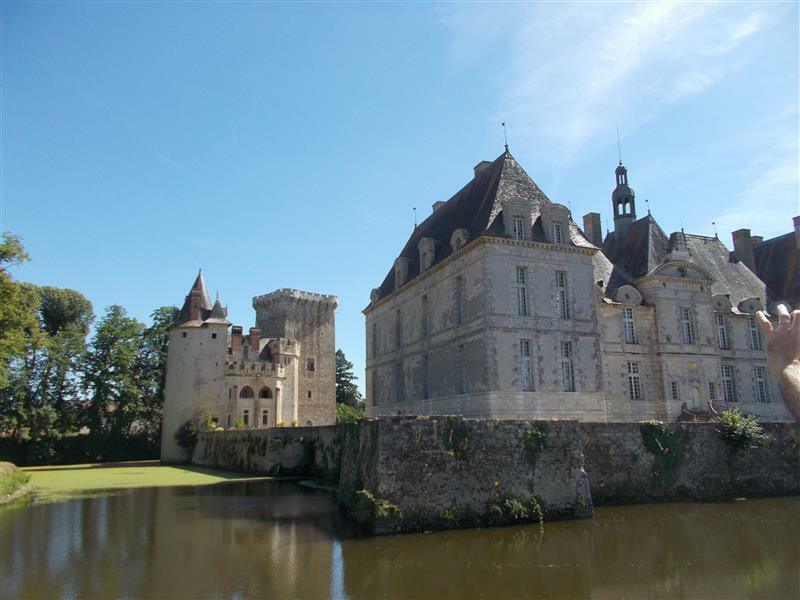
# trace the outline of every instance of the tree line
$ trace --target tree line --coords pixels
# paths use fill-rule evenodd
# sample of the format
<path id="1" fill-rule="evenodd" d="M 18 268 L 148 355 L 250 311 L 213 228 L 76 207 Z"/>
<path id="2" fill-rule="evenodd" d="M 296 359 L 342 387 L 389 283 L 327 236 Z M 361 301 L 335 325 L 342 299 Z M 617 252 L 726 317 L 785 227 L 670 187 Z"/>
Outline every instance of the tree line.
<path id="1" fill-rule="evenodd" d="M 149 326 L 128 315 L 122 306 L 109 305 L 97 321 L 91 302 L 78 291 L 15 281 L 9 272 L 10 268 L 29 260 L 19 237 L 5 232 L 0 245 L 0 457 L 22 464 L 149 458 L 158 457 L 168 335 L 175 308 L 167 305 L 153 310 Z"/>

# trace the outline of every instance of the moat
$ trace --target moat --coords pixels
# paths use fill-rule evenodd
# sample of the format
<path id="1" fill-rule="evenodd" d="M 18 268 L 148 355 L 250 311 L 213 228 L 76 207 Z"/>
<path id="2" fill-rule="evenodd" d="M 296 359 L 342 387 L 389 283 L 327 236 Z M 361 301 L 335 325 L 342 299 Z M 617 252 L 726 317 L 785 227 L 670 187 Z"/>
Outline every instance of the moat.
<path id="1" fill-rule="evenodd" d="M 294 482 L 254 481 L 195 487 L 169 487 L 129 490 L 112 495 L 0 509 L 0 597 L 292 597 L 313 598 L 620 597 L 800 597 L 800 497 L 703 504 L 688 503 L 596 508 L 594 519 L 509 527 L 370 538 L 358 536 L 340 516 L 333 496 L 325 491 L 304 487 Z"/>

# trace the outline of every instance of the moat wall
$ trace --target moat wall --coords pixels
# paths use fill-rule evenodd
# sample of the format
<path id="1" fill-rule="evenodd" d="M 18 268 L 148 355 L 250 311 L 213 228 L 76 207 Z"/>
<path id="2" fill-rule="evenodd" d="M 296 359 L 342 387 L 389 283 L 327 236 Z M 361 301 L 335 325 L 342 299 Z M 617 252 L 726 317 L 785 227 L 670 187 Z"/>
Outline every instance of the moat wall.
<path id="1" fill-rule="evenodd" d="M 726 498 L 800 494 L 800 425 L 784 423 L 764 424 L 770 440 L 761 447 L 735 452 L 723 441 L 715 423 L 667 425 L 668 439 L 646 441 L 645 425 L 637 423 L 580 423 L 572 421 L 474 420 L 453 417 L 394 417 L 360 421 L 351 425 L 201 433 L 192 457 L 193 464 L 267 475 L 298 475 L 318 477 L 337 485 L 343 509 L 375 532 L 414 531 L 537 521 L 592 516 L 592 505 L 675 500 L 714 500 Z"/>

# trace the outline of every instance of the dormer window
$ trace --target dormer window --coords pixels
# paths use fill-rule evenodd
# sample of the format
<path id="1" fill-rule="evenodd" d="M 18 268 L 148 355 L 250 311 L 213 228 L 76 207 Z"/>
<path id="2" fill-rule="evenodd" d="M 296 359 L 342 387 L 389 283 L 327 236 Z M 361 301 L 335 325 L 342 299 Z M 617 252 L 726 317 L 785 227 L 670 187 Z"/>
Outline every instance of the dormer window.
<path id="1" fill-rule="evenodd" d="M 435 239 L 428 237 L 423 237 L 418 244 L 420 272 L 423 272 L 430 268 L 434 261 L 435 255 Z"/>
<path id="2" fill-rule="evenodd" d="M 399 257 L 395 262 L 394 268 L 395 278 L 395 289 L 399 288 L 406 282 L 408 275 L 408 265 L 409 259 L 403 257 Z"/>
<path id="3" fill-rule="evenodd" d="M 524 229 L 524 219 L 521 217 L 513 217 L 513 235 L 514 239 L 519 240 L 525 240 Z"/>
<path id="4" fill-rule="evenodd" d="M 558 244 L 563 244 L 562 229 L 562 224 L 559 222 L 553 222 L 552 225 L 553 233 L 552 240 L 553 238 L 553 243 Z"/>
<path id="5" fill-rule="evenodd" d="M 451 236 L 450 243 L 452 251 L 453 253 L 461 249 L 467 242 L 469 238 L 469 235 L 466 229 L 461 228 L 454 230 Z"/>

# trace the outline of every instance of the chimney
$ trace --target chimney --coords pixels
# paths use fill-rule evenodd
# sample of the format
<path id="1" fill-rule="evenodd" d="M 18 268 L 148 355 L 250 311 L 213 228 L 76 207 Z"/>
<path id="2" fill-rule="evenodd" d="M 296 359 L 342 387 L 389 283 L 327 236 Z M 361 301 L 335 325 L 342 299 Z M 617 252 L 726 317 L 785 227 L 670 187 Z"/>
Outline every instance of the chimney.
<path id="1" fill-rule="evenodd" d="M 446 203 L 442 201 L 438 201 L 432 204 L 432 211 L 434 212 L 446 204 Z"/>
<path id="2" fill-rule="evenodd" d="M 751 236 L 751 243 L 754 248 L 757 244 L 760 244 L 763 240 L 763 236 Z"/>
<path id="3" fill-rule="evenodd" d="M 793 217 L 794 230 L 795 234 L 796 248 L 800 251 L 800 215 Z"/>
<path id="4" fill-rule="evenodd" d="M 493 163 L 489 161 L 484 160 L 475 165 L 474 170 L 474 176 L 477 177 L 487 168 L 491 166 Z"/>
<path id="5" fill-rule="evenodd" d="M 237 353 L 241 351 L 242 345 L 243 331 L 242 326 L 233 326 L 231 329 L 231 351 L 233 354 Z"/>
<path id="6" fill-rule="evenodd" d="M 734 251 L 738 259 L 755 273 L 755 269 L 753 247 L 753 242 L 749 229 L 740 229 L 732 232 Z"/>
<path id="7" fill-rule="evenodd" d="M 598 247 L 602 246 L 601 214 L 595 212 L 591 212 L 583 216 L 583 226 L 584 234 L 591 243 Z"/>
<path id="8" fill-rule="evenodd" d="M 190 291 L 190 305 L 189 320 L 191 321 L 200 320 L 201 318 L 200 310 L 202 303 L 202 293 L 199 291 L 194 289 Z"/>
<path id="9" fill-rule="evenodd" d="M 259 328 L 251 327 L 249 331 L 249 342 L 252 353 L 258 354 L 259 350 L 259 340 L 261 335 L 261 331 Z"/>

